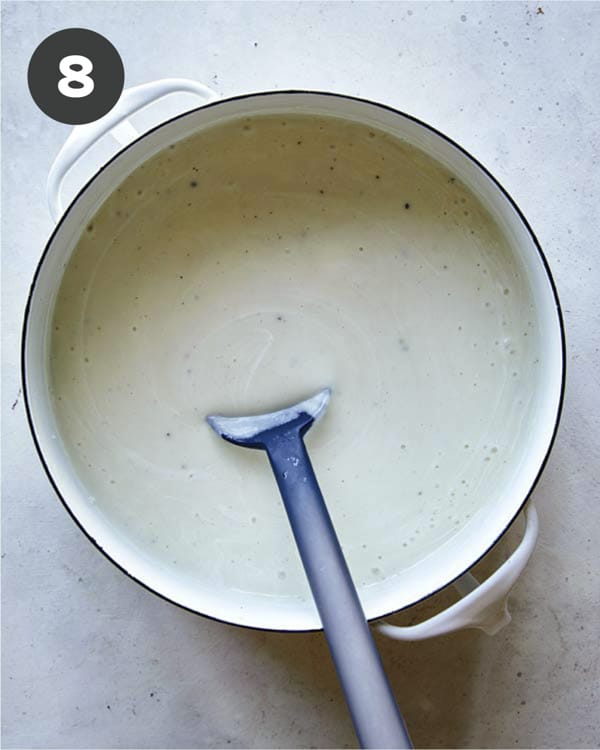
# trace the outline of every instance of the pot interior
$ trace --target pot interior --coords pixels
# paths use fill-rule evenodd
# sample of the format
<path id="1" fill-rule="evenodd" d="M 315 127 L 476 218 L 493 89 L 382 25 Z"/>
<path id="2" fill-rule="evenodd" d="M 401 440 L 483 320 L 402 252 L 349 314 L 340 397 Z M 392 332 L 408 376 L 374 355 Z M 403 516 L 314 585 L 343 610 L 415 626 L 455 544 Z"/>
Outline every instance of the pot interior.
<path id="1" fill-rule="evenodd" d="M 203 419 L 208 413 L 247 414 L 281 408 L 330 385 L 334 393 L 325 418 L 308 433 L 307 445 L 368 618 L 377 617 L 428 596 L 472 565 L 506 529 L 531 489 L 550 444 L 558 410 L 562 372 L 560 327 L 552 288 L 535 243 L 509 200 L 486 174 L 451 143 L 422 126 L 389 110 L 334 97 L 289 94 L 223 103 L 183 117 L 151 134 L 117 158 L 82 194 L 55 235 L 39 273 L 28 322 L 27 373 L 28 402 L 40 446 L 57 488 L 82 526 L 115 561 L 148 586 L 184 606 L 234 623 L 295 630 L 320 626 L 266 456 L 219 441 Z"/>

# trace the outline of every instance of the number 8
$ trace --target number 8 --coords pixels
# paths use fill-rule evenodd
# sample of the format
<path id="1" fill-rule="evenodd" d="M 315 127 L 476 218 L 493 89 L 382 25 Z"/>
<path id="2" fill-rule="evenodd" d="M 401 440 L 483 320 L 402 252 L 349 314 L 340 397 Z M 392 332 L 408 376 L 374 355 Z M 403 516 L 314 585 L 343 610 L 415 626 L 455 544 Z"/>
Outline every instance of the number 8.
<path id="1" fill-rule="evenodd" d="M 59 92 L 63 95 L 72 98 L 81 98 L 87 96 L 92 93 L 95 85 L 93 79 L 88 75 L 93 69 L 93 65 L 90 59 L 81 55 L 69 55 L 62 58 L 59 64 L 59 69 L 64 77 L 59 80 L 58 85 Z M 83 84 L 79 87 L 73 87 L 69 84 L 74 81 Z M 80 67 L 80 70 L 72 70 L 75 65 Z"/>

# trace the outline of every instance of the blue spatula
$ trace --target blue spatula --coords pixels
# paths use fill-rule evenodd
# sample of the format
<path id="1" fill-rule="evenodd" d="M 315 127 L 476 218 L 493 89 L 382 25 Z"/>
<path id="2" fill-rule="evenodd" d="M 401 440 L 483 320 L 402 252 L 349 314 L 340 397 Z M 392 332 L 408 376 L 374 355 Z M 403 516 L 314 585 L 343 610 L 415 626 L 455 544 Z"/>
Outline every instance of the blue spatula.
<path id="1" fill-rule="evenodd" d="M 206 419 L 216 432 L 228 441 L 240 446 L 265 450 L 273 470 L 320 617 L 328 644 L 361 746 L 365 748 L 411 748 L 412 744 L 390 687 L 315 475 L 302 437 L 324 412 L 330 398 L 331 390 L 325 389 L 313 397 L 287 409 L 257 416 L 235 417 L 210 416 Z"/>

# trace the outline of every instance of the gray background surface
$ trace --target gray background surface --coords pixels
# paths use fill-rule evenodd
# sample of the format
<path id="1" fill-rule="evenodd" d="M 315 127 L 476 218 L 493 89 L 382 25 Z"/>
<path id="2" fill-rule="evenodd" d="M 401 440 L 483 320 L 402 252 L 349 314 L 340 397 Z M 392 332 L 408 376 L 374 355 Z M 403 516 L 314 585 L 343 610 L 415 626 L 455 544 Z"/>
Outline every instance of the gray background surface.
<path id="1" fill-rule="evenodd" d="M 120 573 L 86 541 L 54 496 L 33 450 L 20 393 L 19 343 L 22 314 L 31 276 L 52 226 L 45 204 L 45 181 L 51 162 L 70 129 L 46 118 L 33 104 L 26 86 L 26 67 L 34 49 L 50 32 L 81 25 L 105 34 L 122 54 L 128 86 L 167 76 L 189 77 L 207 83 L 223 95 L 291 87 L 333 90 L 383 101 L 424 119 L 459 142 L 490 168 L 519 203 L 539 237 L 555 276 L 566 316 L 569 373 L 563 422 L 548 467 L 534 495 L 542 519 L 539 545 L 512 597 L 513 623 L 493 639 L 473 630 L 416 645 L 377 640 L 416 744 L 425 747 L 597 747 L 600 743 L 598 710 L 599 545 L 599 248 L 600 4 L 540 2 L 384 3 L 15 2 L 2 4 L 3 203 L 2 526 L 3 639 L 2 654 L 3 745 L 10 748 L 345 747 L 356 744 L 321 635 L 250 632 L 199 618 L 148 594 Z M 432 611 L 432 603 L 396 618 L 404 623 Z"/>

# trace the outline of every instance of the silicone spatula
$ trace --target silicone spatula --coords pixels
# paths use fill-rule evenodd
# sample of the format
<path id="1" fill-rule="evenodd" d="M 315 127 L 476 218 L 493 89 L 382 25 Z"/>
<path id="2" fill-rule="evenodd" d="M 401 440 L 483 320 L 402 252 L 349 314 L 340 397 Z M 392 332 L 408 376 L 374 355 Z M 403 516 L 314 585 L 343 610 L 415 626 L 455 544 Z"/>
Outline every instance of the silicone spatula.
<path id="1" fill-rule="evenodd" d="M 253 416 L 235 417 L 211 416 L 206 418 L 216 432 L 226 440 L 239 446 L 266 451 L 281 495 L 320 617 L 328 644 L 360 744 L 365 748 L 411 748 L 412 744 L 395 700 L 322 495 L 302 437 L 325 411 L 331 395 L 330 389 L 325 389 L 311 398 L 280 411 Z"/>

